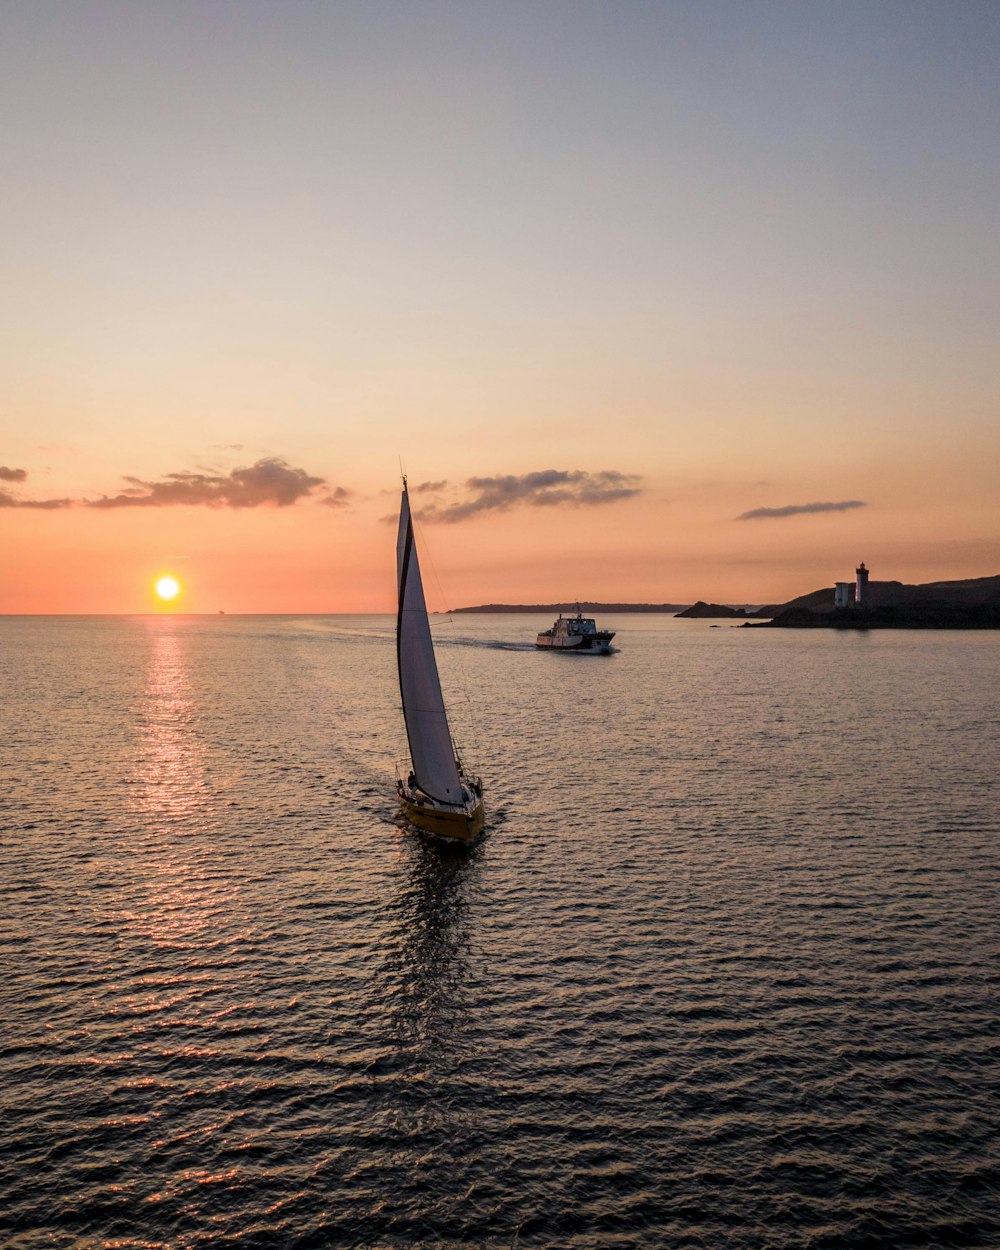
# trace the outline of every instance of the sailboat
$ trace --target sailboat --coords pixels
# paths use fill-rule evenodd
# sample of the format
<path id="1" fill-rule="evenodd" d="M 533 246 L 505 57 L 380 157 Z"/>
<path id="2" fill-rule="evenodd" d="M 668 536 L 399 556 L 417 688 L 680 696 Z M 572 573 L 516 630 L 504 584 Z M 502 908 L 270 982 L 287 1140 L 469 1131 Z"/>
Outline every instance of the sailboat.
<path id="1" fill-rule="evenodd" d="M 405 781 L 397 774 L 396 785 L 404 817 L 417 828 L 444 838 L 467 842 L 477 840 L 484 828 L 484 812 L 481 778 L 468 775 L 456 753 L 447 718 L 430 631 L 412 523 L 407 486 L 404 476 L 400 512 L 397 548 L 398 615 L 397 620 L 397 658 L 401 699 L 412 767 Z"/>

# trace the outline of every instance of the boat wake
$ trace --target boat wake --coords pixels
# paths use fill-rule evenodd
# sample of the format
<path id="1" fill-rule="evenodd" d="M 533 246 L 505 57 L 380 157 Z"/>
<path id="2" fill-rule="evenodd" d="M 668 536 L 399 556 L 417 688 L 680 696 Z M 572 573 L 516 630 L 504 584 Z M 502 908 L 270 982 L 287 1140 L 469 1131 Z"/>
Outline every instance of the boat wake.
<path id="1" fill-rule="evenodd" d="M 533 652 L 537 649 L 533 643 L 509 642 L 498 640 L 487 640 L 471 638 L 458 638 L 448 639 L 436 639 L 436 645 L 502 651 L 529 651 Z"/>

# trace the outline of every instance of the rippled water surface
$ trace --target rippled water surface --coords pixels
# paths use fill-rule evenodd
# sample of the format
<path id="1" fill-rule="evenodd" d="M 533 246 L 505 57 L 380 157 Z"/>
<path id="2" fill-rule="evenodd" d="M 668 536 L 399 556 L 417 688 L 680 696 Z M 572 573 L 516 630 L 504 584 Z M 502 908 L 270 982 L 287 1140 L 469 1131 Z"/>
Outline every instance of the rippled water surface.
<path id="1" fill-rule="evenodd" d="M 3 694 L 0 742 L 0 1002 L 0 1243 L 12 1247 L 670 1247 L 810 1247 L 999 1246 L 1000 639 L 989 633 L 755 631 L 636 615 L 610 619 L 620 649 L 608 658 L 538 654 L 529 644 L 548 620 L 501 616 L 434 618 L 442 674 L 457 734 L 487 784 L 488 836 L 471 852 L 432 846 L 397 825 L 391 773 L 404 752 L 390 618 L 0 618 Z"/>

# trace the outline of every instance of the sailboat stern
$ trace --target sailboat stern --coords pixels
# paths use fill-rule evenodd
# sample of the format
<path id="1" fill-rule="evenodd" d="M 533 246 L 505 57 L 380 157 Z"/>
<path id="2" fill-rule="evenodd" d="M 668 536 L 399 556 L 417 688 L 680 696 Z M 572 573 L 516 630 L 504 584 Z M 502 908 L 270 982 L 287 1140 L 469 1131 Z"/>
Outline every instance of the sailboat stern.
<path id="1" fill-rule="evenodd" d="M 472 787 L 468 788 L 468 800 L 462 805 L 445 804 L 434 801 L 416 789 L 411 789 L 397 779 L 397 789 L 402 813 L 408 822 L 418 829 L 442 838 L 464 842 L 475 842 L 483 833 L 485 823 L 483 796 Z"/>

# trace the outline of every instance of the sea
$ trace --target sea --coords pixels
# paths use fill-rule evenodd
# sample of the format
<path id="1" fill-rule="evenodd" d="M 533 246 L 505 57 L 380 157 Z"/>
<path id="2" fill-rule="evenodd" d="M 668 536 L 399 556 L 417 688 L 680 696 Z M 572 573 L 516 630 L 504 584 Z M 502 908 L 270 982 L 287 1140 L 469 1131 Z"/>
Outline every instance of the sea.
<path id="1" fill-rule="evenodd" d="M 0 1244 L 8 1250 L 272 1247 L 833 1250 L 1000 1247 L 1000 635 L 991 632 L 769 630 L 643 614 L 599 619 L 617 633 L 610 656 L 540 653 L 532 645 L 547 616 L 453 614 L 431 618 L 445 695 L 462 757 L 483 775 L 487 833 L 473 849 L 437 844 L 403 825 L 394 800 L 394 767 L 407 767 L 391 616 L 9 617 L 0 620 Z"/>

